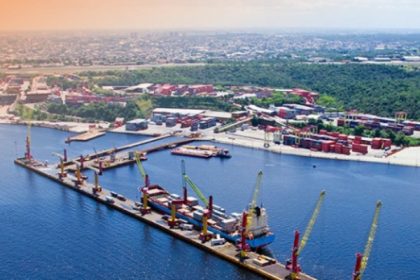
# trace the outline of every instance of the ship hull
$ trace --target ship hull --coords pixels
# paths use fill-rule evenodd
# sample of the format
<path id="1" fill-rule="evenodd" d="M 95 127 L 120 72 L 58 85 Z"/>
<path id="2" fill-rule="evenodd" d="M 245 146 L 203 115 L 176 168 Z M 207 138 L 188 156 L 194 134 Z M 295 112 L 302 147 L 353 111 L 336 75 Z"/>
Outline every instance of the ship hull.
<path id="1" fill-rule="evenodd" d="M 266 235 L 253 238 L 254 239 L 247 239 L 247 244 L 254 250 L 260 249 L 274 242 L 275 238 L 274 234 L 271 233 Z M 236 244 L 240 241 L 241 237 L 239 234 L 233 235 L 222 231 L 212 227 L 208 225 L 208 230 L 214 233 L 214 234 L 218 234 L 230 242 Z M 176 215 L 177 218 L 185 220 L 189 223 L 199 228 L 202 228 L 202 222 L 196 220 L 192 218 L 177 212 Z M 170 215 L 171 213 L 170 209 L 158 203 L 148 200 L 151 207 L 160 212 Z"/>

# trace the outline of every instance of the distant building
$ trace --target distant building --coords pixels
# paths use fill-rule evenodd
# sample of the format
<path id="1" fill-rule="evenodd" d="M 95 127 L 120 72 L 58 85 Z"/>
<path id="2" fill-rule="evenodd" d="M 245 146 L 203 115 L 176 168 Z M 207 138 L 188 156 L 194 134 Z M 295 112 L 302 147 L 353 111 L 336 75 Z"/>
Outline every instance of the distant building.
<path id="1" fill-rule="evenodd" d="M 368 58 L 367 57 L 363 57 L 357 56 L 358 57 L 354 57 L 353 60 L 357 62 L 364 62 L 368 61 Z"/>
<path id="2" fill-rule="evenodd" d="M 213 85 L 209 84 L 205 85 L 193 85 L 189 87 L 189 88 L 193 94 L 206 93 L 210 93 L 214 91 Z"/>
<path id="3" fill-rule="evenodd" d="M 204 113 L 205 110 L 187 109 L 167 108 L 157 108 L 153 110 L 152 114 L 155 115 L 160 115 L 180 117 L 186 117 L 186 116 L 190 117 L 194 117 L 200 114 Z"/>
<path id="4" fill-rule="evenodd" d="M 143 130 L 148 128 L 148 124 L 147 120 L 143 119 L 133 119 L 135 120 L 128 121 L 126 124 L 126 130 L 129 131 L 134 131 Z"/>
<path id="5" fill-rule="evenodd" d="M 175 85 L 165 84 L 157 88 L 156 89 L 154 93 L 158 95 L 170 96 L 172 93 L 172 92 L 176 90 L 178 88 Z"/>
<path id="6" fill-rule="evenodd" d="M 296 114 L 299 115 L 309 115 L 313 113 L 315 111 L 313 107 L 306 106 L 298 104 L 285 104 L 282 106 L 295 110 Z"/>
<path id="7" fill-rule="evenodd" d="M 419 62 L 420 60 L 420 56 L 403 56 L 403 58 L 401 58 L 405 61 L 410 62 Z"/>
<path id="8" fill-rule="evenodd" d="M 150 88 L 154 85 L 150 83 L 142 83 L 140 84 L 126 88 L 125 89 L 124 91 L 130 93 L 148 93 L 150 92 Z"/>

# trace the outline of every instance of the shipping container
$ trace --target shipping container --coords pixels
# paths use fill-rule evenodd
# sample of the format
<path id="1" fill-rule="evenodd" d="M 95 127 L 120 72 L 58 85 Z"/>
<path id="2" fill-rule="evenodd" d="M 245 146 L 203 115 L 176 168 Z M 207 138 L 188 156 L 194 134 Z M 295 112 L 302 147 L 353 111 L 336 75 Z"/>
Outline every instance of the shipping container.
<path id="1" fill-rule="evenodd" d="M 340 140 L 347 141 L 348 140 L 348 136 L 345 134 L 339 134 L 338 139 Z"/>
<path id="2" fill-rule="evenodd" d="M 368 146 L 366 145 L 361 144 L 357 144 L 353 143 L 352 147 L 352 151 L 355 152 L 365 154 L 367 154 L 368 150 Z"/>
<path id="3" fill-rule="evenodd" d="M 335 153 L 342 153 L 342 149 L 343 145 L 339 143 L 336 143 L 335 146 L 335 151 L 334 149 Z"/>
<path id="4" fill-rule="evenodd" d="M 392 143 L 391 139 L 382 139 L 383 143 L 383 148 L 390 148 L 392 144 Z"/>
<path id="5" fill-rule="evenodd" d="M 342 149 L 342 154 L 349 155 L 350 155 L 350 149 L 351 151 L 350 147 L 346 146 L 343 146 Z"/>
<path id="6" fill-rule="evenodd" d="M 371 142 L 371 148 L 374 149 L 381 149 L 382 147 L 382 139 L 380 138 L 373 138 Z"/>
<path id="7" fill-rule="evenodd" d="M 360 136 L 355 136 L 353 142 L 353 143 L 357 144 L 361 144 L 362 142 L 362 137 Z"/>

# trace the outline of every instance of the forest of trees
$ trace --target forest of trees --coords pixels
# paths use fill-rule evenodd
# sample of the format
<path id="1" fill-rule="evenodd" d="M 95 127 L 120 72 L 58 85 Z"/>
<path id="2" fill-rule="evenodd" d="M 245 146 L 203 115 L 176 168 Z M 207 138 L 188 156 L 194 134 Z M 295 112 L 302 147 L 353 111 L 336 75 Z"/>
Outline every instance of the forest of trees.
<path id="1" fill-rule="evenodd" d="M 420 119 L 420 70 L 403 66 L 374 65 L 366 64 L 344 64 L 340 65 L 324 64 L 309 64 L 280 61 L 276 62 L 271 61 L 267 62 L 251 62 L 220 64 L 211 64 L 204 66 L 164 68 L 156 68 L 144 70 L 128 71 L 108 71 L 104 73 L 86 72 L 82 74 L 93 82 L 103 85 L 134 85 L 142 82 L 188 84 L 199 83 L 211 83 L 218 86 L 229 85 L 254 85 L 287 88 L 300 87 L 316 91 L 323 95 L 323 101 L 347 109 L 356 109 L 361 112 L 376 114 L 383 116 L 394 116 L 395 111 L 406 111 L 411 119 Z"/>

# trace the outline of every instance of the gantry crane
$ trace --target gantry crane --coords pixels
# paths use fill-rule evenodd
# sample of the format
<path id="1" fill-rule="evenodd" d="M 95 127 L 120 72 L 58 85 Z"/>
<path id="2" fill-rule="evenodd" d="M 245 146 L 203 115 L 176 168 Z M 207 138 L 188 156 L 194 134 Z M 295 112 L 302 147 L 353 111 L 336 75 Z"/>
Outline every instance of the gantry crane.
<path id="1" fill-rule="evenodd" d="M 375 211 L 368 238 L 363 254 L 359 253 L 356 254 L 356 261 L 355 268 L 353 274 L 353 280 L 361 280 L 364 273 L 366 269 L 370 254 L 372 249 L 373 241 L 374 241 L 378 225 L 378 221 L 380 212 L 382 205 L 382 201 L 377 201 Z"/>
<path id="2" fill-rule="evenodd" d="M 308 241 L 314 225 L 317 219 L 323 202 L 325 197 L 326 191 L 321 191 L 321 192 L 310 220 L 307 226 L 304 234 L 302 239 L 299 245 L 299 240 L 300 234 L 298 230 L 295 231 L 295 235 L 294 240 L 292 251 L 292 256 L 291 260 L 287 261 L 286 266 L 291 272 L 289 276 L 290 279 L 299 279 L 299 274 L 301 270 L 300 266 L 298 262 L 298 258 L 301 253 L 306 245 Z"/>
<path id="3" fill-rule="evenodd" d="M 142 206 L 140 210 L 141 210 L 142 216 L 151 212 L 151 208 L 148 205 L 148 198 L 147 189 L 150 185 L 149 177 L 147 173 L 145 171 L 141 162 L 139 153 L 136 153 L 135 157 L 138 168 L 141 175 L 144 180 L 144 187 L 142 188 L 140 188 L 141 194 L 142 192 Z"/>

